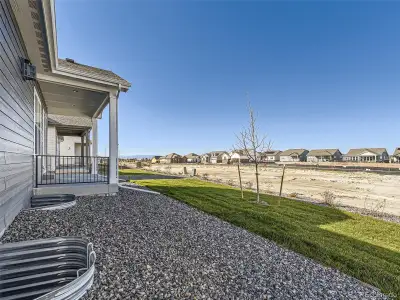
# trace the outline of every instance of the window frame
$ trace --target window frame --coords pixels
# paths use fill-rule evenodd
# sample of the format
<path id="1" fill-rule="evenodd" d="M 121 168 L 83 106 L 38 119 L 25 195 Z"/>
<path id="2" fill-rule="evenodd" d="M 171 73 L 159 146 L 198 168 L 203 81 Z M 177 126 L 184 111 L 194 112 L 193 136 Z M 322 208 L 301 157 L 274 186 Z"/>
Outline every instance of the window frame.
<path id="1" fill-rule="evenodd" d="M 41 155 L 45 154 L 45 128 L 46 130 L 45 122 L 46 120 L 45 115 L 45 111 L 42 99 L 39 96 L 35 87 L 34 88 L 34 155 Z M 39 144 L 38 146 L 37 133 L 40 133 L 40 139 Z M 38 113 L 37 109 L 38 110 L 39 108 L 40 112 Z M 38 121 L 38 117 L 39 115 L 39 119 Z"/>

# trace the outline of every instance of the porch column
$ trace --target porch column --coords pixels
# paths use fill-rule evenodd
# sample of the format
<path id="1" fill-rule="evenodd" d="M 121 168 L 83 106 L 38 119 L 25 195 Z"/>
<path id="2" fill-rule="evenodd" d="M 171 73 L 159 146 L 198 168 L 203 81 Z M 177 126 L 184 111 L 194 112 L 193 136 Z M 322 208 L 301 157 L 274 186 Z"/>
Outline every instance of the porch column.
<path id="1" fill-rule="evenodd" d="M 86 167 L 89 172 L 90 168 L 90 130 L 89 128 L 86 132 L 86 142 L 85 146 L 86 148 L 85 153 L 86 151 Z"/>
<path id="2" fill-rule="evenodd" d="M 96 157 L 98 156 L 98 140 L 97 142 L 98 137 L 97 124 L 97 119 L 92 119 L 92 156 L 94 157 L 92 161 L 93 161 L 92 166 L 92 174 L 97 174 L 97 165 L 99 162 Z"/>
<path id="3" fill-rule="evenodd" d="M 81 138 L 81 155 L 80 164 L 83 168 L 84 164 L 84 148 L 85 150 L 84 146 L 85 148 L 84 143 L 85 143 L 84 138 L 85 133 L 82 133 Z"/>
<path id="4" fill-rule="evenodd" d="M 86 156 L 90 156 L 90 130 L 89 128 L 86 132 Z"/>
<path id="5" fill-rule="evenodd" d="M 118 184 L 118 102 L 117 95 L 111 92 L 109 95 L 109 184 Z"/>

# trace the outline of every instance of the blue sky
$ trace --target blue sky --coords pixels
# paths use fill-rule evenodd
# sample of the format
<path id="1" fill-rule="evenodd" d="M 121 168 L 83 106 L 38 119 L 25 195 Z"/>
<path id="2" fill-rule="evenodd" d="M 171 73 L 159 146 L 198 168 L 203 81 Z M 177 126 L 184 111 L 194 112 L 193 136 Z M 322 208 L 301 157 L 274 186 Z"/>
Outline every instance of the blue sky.
<path id="1" fill-rule="evenodd" d="M 247 92 L 258 117 L 260 131 L 267 134 L 274 143 L 274 148 L 282 150 L 289 148 L 339 148 L 344 152 L 353 147 L 387 147 L 390 154 L 400 143 L 400 2 L 322 1 L 133 1 L 109 1 L 57 0 L 57 20 L 59 56 L 72 58 L 82 63 L 111 70 L 133 83 L 129 93 L 121 93 L 119 105 L 119 139 L 121 155 L 204 152 L 231 148 L 235 141 L 235 134 L 247 123 L 246 101 Z M 103 155 L 108 143 L 108 110 L 99 124 L 99 152 Z"/>

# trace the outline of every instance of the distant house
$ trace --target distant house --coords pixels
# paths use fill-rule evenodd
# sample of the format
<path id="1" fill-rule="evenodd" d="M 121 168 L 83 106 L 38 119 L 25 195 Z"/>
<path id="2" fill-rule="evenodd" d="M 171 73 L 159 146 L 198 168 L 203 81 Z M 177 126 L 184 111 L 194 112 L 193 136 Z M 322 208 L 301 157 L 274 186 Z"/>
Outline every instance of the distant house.
<path id="1" fill-rule="evenodd" d="M 225 164 L 230 164 L 231 162 L 231 156 L 228 152 L 224 152 L 222 155 L 222 163 Z"/>
<path id="2" fill-rule="evenodd" d="M 222 163 L 222 155 L 226 152 L 224 151 L 214 151 L 209 153 L 210 155 L 210 162 L 213 163 L 211 164 Z"/>
<path id="3" fill-rule="evenodd" d="M 197 163 L 201 162 L 201 157 L 198 155 L 194 153 L 190 153 L 186 155 L 185 154 L 186 162 L 189 163 Z"/>
<path id="4" fill-rule="evenodd" d="M 244 150 L 235 150 L 231 152 L 231 162 L 234 163 L 249 163 L 249 158 Z"/>
<path id="5" fill-rule="evenodd" d="M 307 155 L 307 162 L 326 162 L 341 161 L 342 157 L 342 154 L 339 149 L 315 149 L 310 151 Z"/>
<path id="6" fill-rule="evenodd" d="M 307 155 L 309 151 L 305 149 L 289 149 L 280 153 L 280 161 L 283 162 L 303 162 L 307 160 Z"/>
<path id="7" fill-rule="evenodd" d="M 151 159 L 151 163 L 153 164 L 160 163 L 161 156 L 155 156 Z"/>
<path id="8" fill-rule="evenodd" d="M 396 148 L 392 156 L 392 162 L 396 163 L 400 163 L 400 147 L 398 148 Z"/>
<path id="9" fill-rule="evenodd" d="M 271 151 L 267 151 L 262 154 L 262 160 L 265 162 L 276 162 L 280 160 L 280 157 L 281 151 L 277 150 L 269 150 Z"/>
<path id="10" fill-rule="evenodd" d="M 349 151 L 343 158 L 344 161 L 355 162 L 388 162 L 389 160 L 389 155 L 386 149 L 384 148 L 360 148 L 358 149 L 350 149 Z"/>
<path id="11" fill-rule="evenodd" d="M 179 154 L 175 153 L 171 153 L 161 158 L 160 159 L 160 163 L 170 164 L 175 163 L 181 163 L 186 161 L 186 159 L 183 159 Z"/>
<path id="12" fill-rule="evenodd" d="M 206 153 L 204 155 L 203 153 L 200 157 L 201 161 L 201 163 L 210 163 L 210 153 Z"/>

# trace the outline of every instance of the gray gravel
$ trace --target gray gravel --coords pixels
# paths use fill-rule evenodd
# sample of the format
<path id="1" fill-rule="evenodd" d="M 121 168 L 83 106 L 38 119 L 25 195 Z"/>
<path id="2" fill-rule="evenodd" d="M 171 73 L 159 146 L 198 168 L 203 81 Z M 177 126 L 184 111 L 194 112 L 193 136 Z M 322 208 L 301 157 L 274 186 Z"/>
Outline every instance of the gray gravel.
<path id="1" fill-rule="evenodd" d="M 386 221 L 400 224 L 400 216 L 395 215 L 383 212 L 378 212 L 363 208 L 361 208 L 350 206 L 340 206 L 337 208 L 347 211 L 360 214 L 365 216 L 369 216 L 378 219 Z"/>
<path id="2" fill-rule="evenodd" d="M 378 290 L 332 269 L 326 268 L 313 261 L 295 253 L 284 249 L 270 241 L 196 210 L 168 197 L 129 190 L 121 190 L 116 197 L 79 197 L 77 206 L 61 211 L 35 211 L 21 213 L 8 229 L 1 241 L 6 242 L 69 235 L 82 236 L 93 242 L 97 254 L 95 283 L 86 298 L 91 299 L 289 299 L 387 299 Z"/>

